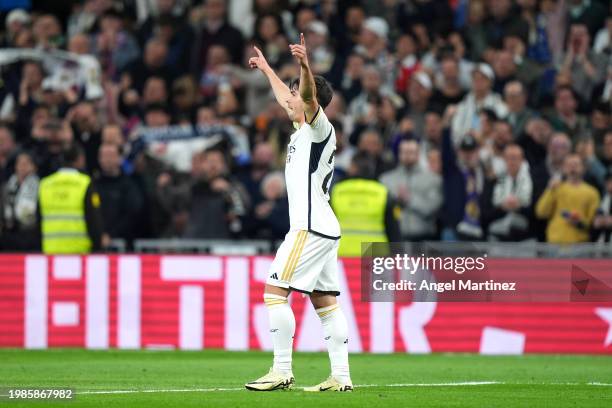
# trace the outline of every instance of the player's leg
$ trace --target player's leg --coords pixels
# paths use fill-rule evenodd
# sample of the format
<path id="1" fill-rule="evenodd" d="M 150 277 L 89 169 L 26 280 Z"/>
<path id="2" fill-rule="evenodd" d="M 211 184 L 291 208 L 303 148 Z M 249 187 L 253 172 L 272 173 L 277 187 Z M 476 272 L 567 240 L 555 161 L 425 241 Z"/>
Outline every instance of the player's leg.
<path id="1" fill-rule="evenodd" d="M 337 242 L 333 251 L 326 262 L 313 292 L 310 297 L 312 303 L 321 321 L 331 365 L 331 376 L 325 381 L 313 387 L 309 387 L 304 390 L 308 391 L 353 391 L 349 368 L 348 353 L 348 327 L 346 319 L 336 297 L 339 293 L 339 285 L 337 277 Z"/>
<path id="2" fill-rule="evenodd" d="M 293 338 L 295 331 L 295 320 L 293 312 L 288 303 L 289 290 L 287 289 L 266 284 L 264 292 L 264 301 L 268 310 L 269 323 L 272 340 L 274 357 L 272 367 L 267 374 L 244 385 L 248 390 L 259 391 L 272 391 L 276 390 L 289 389 L 293 386 L 294 378 L 292 371 L 292 356 Z"/>
<path id="3" fill-rule="evenodd" d="M 305 236 L 303 232 L 296 231 L 288 233 L 285 240 L 280 246 L 270 269 L 270 275 L 264 290 L 264 302 L 267 306 L 270 331 L 272 339 L 274 356 L 273 365 L 268 374 L 244 385 L 250 390 L 268 391 L 291 388 L 294 382 L 292 371 L 292 357 L 293 339 L 295 332 L 295 318 L 292 310 L 288 303 L 288 296 L 290 292 L 288 282 L 283 280 L 287 270 L 294 262 L 301 244 Z"/>
<path id="4" fill-rule="evenodd" d="M 274 357 L 273 362 L 273 370 L 280 373 L 292 376 L 292 359 L 293 339 L 295 332 L 295 319 L 293 311 L 288 302 L 289 289 L 266 284 L 264 294 L 264 302 L 267 306 L 270 332 L 272 340 Z"/>

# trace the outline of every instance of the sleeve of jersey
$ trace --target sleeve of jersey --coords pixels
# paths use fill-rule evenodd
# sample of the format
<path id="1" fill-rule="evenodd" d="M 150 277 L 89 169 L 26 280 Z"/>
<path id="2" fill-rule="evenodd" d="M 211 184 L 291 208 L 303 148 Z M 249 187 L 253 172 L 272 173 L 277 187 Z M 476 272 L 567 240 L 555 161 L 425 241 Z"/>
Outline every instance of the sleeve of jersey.
<path id="1" fill-rule="evenodd" d="M 323 110 L 321 106 L 319 106 L 317 111 L 312 119 L 309 124 L 313 130 L 313 141 L 318 142 L 325 140 L 329 136 L 330 127 L 332 126 L 329 120 Z"/>

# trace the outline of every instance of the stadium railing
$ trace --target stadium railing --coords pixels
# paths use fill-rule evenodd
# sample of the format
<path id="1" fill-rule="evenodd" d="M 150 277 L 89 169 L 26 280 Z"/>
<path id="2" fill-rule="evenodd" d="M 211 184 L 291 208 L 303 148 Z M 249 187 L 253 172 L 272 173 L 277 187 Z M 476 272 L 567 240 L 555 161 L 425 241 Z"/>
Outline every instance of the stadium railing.
<path id="1" fill-rule="evenodd" d="M 535 242 L 455 242 L 429 241 L 421 243 L 405 243 L 405 249 L 406 253 L 417 253 L 423 250 L 437 252 L 446 256 L 459 255 L 464 256 L 468 253 L 479 254 L 486 254 L 491 257 L 504 258 L 612 258 L 612 244 L 587 243 L 564 245 Z M 134 251 L 138 253 L 187 253 L 225 255 L 244 255 L 273 254 L 278 247 L 280 241 L 258 240 L 217 240 L 207 239 L 203 240 L 183 239 L 146 239 L 134 241 Z M 122 247 L 118 244 L 112 252 L 125 252 L 125 241 Z"/>
<path id="2" fill-rule="evenodd" d="M 242 241 L 222 240 L 216 240 L 168 239 L 144 239 L 144 240 L 134 240 L 134 250 L 138 253 L 200 253 L 220 255 L 252 255 L 273 253 L 277 247 L 274 241 L 260 240 L 246 240 Z"/>

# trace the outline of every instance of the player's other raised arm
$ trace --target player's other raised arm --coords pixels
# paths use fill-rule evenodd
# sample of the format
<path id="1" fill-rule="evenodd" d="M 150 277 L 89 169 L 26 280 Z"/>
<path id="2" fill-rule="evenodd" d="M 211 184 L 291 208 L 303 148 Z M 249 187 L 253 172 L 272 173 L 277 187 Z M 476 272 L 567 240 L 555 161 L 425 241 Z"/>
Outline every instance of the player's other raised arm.
<path id="1" fill-rule="evenodd" d="M 300 35 L 300 44 L 291 44 L 290 48 L 292 55 L 299 61 L 301 70 L 300 75 L 299 92 L 304 104 L 304 109 L 306 121 L 310 123 L 316 114 L 319 107 L 316 96 L 316 88 L 314 76 L 309 66 L 306 47 L 303 32 Z"/>
<path id="2" fill-rule="evenodd" d="M 260 50 L 254 46 L 257 56 L 249 58 L 249 66 L 252 68 L 259 68 L 266 76 L 270 84 L 276 100 L 285 110 L 288 113 L 287 99 L 292 95 L 289 87 L 279 78 L 270 66 Z"/>

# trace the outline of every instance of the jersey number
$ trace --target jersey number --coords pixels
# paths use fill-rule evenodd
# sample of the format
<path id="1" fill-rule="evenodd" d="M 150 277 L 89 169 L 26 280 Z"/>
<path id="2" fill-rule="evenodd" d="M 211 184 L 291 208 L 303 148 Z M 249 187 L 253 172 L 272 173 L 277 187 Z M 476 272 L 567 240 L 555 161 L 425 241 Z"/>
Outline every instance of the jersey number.
<path id="1" fill-rule="evenodd" d="M 322 185 L 322 189 L 325 195 L 326 194 L 327 194 L 329 190 L 333 173 L 333 167 L 328 174 L 324 177 Z M 335 153 L 335 151 L 333 151 L 330 156 L 327 164 L 331 164 L 333 160 Z"/>

